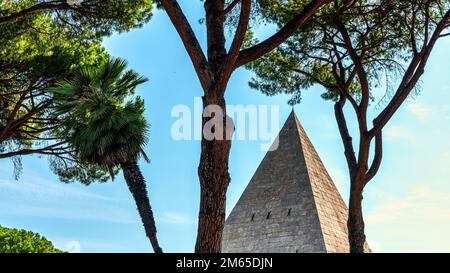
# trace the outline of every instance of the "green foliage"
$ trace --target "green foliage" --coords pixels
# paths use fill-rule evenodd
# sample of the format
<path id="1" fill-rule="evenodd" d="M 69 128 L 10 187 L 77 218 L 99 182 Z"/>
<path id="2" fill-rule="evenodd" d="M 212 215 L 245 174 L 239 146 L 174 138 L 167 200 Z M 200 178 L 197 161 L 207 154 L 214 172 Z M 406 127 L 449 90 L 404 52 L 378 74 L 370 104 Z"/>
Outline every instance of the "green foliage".
<path id="1" fill-rule="evenodd" d="M 348 31 L 350 41 L 361 61 L 368 76 L 370 90 L 377 87 L 384 86 L 388 95 L 398 75 L 403 73 L 404 66 L 412 57 L 411 51 L 413 47 L 409 30 L 417 28 L 415 32 L 415 42 L 420 43 L 423 33 L 424 18 L 420 6 L 424 6 L 423 1 L 402 1 L 382 0 L 375 4 L 364 1 L 336 1 L 321 9 L 319 13 L 312 17 L 304 27 L 273 52 L 247 66 L 257 74 L 250 82 L 250 86 L 272 96 L 281 93 L 293 94 L 293 98 L 289 103 L 294 104 L 300 102 L 301 92 L 314 84 L 321 84 L 327 91 L 321 96 L 325 99 L 336 100 L 339 95 L 339 88 L 346 85 L 347 92 L 358 100 L 361 89 L 359 78 L 353 74 L 354 64 L 343 37 L 336 24 L 337 16 Z M 267 21 L 282 26 L 301 10 L 304 3 L 300 1 L 269 1 L 260 1 L 261 11 Z M 432 10 L 437 11 L 444 6 L 443 1 L 432 1 L 434 6 Z M 411 14 L 413 3 L 416 10 L 416 16 L 413 23 Z M 437 12 L 433 18 L 437 20 L 439 16 Z M 350 82 L 341 82 L 344 78 Z"/>
<path id="2" fill-rule="evenodd" d="M 85 185 L 89 185 L 95 182 L 99 183 L 103 183 L 108 182 L 111 177 L 108 171 L 101 167 L 97 165 L 79 161 L 80 160 L 73 161 L 69 161 L 56 157 L 50 157 L 49 160 L 50 168 L 59 178 L 61 182 L 68 183 L 72 183 L 77 182 L 81 183 Z M 114 175 L 117 175 L 119 169 L 114 169 Z"/>
<path id="3" fill-rule="evenodd" d="M 63 126 L 56 132 L 69 143 L 74 150 L 77 158 L 84 164 L 97 165 L 108 170 L 113 177 L 120 164 L 136 160 L 141 156 L 147 159 L 143 150 L 148 138 L 148 125 L 144 116 L 144 102 L 140 97 L 130 98 L 135 92 L 137 86 L 148 80 L 132 70 L 126 70 L 127 63 L 123 60 L 111 58 L 104 64 L 98 67 L 90 67 L 81 69 L 70 79 L 60 82 L 48 91 L 53 93 L 58 106 L 57 114 L 63 119 Z"/>
<path id="4" fill-rule="evenodd" d="M 62 253 L 62 251 L 54 247 L 53 244 L 44 237 L 36 233 L 30 231 L 13 229 L 7 228 L 0 226 L 0 253 Z"/>
<path id="5" fill-rule="evenodd" d="M 28 17 L 28 21 L 22 21 L 15 24 L 2 24 L 2 34 L 0 38 L 0 103 L 1 107 L 0 116 L 0 152 L 12 157 L 15 164 L 16 175 L 20 174 L 20 152 L 25 150 L 44 147 L 52 141 L 53 137 L 48 134 L 50 129 L 57 124 L 57 120 L 48 117 L 52 111 L 52 98 L 44 90 L 56 81 L 65 78 L 74 70 L 87 65 L 98 65 L 106 59 L 107 55 L 98 40 L 81 40 L 68 34 L 60 27 L 51 22 L 49 16 L 38 14 Z"/>
<path id="6" fill-rule="evenodd" d="M 15 24 L 29 20 L 29 16 L 43 15 L 52 19 L 52 23 L 63 27 L 69 32 L 78 37 L 82 34 L 91 38 L 109 35 L 116 31 L 121 32 L 126 31 L 132 28 L 140 27 L 145 23 L 149 21 L 152 15 L 152 0 L 85 0 L 75 1 L 58 0 L 45 2 L 51 2 L 53 7 L 47 7 L 31 13 L 27 13 L 7 23 Z M 2 1 L 0 4 L 0 19 L 34 8 L 39 6 L 44 1 L 32 0 L 22 0 L 18 1 Z"/>
<path id="7" fill-rule="evenodd" d="M 246 66 L 258 75 L 257 79 L 253 78 L 249 84 L 251 88 L 260 90 L 265 94 L 271 96 L 282 93 L 289 94 L 294 90 L 298 90 L 289 102 L 291 104 L 299 103 L 301 98 L 300 88 L 306 88 L 310 86 L 311 82 L 306 80 L 302 75 L 292 72 L 298 69 L 296 60 L 293 59 L 288 56 L 281 53 L 281 50 L 276 50 L 267 54 L 260 59 Z"/>
<path id="8" fill-rule="evenodd" d="M 45 89 L 66 78 L 74 72 L 86 66 L 98 66 L 105 62 L 108 56 L 101 44 L 101 39 L 106 35 L 116 32 L 126 31 L 132 28 L 141 26 L 151 18 L 152 0 L 141 0 L 125 1 L 121 0 L 47 1 L 29 0 L 11 1 L 0 1 L 0 23 L 2 30 L 0 37 L 0 157 L 13 159 L 15 167 L 14 173 L 17 178 L 21 170 L 21 156 L 31 150 L 45 150 L 38 153 L 49 155 L 50 165 L 54 172 L 60 175 L 63 181 L 68 182 L 78 179 L 86 183 L 94 180 L 105 181 L 110 177 L 102 170 L 95 166 L 90 166 L 74 160 L 71 153 L 66 153 L 67 146 L 59 146 L 47 149 L 60 140 L 53 133 L 54 126 L 58 126 L 59 120 L 54 114 L 53 99 Z"/>

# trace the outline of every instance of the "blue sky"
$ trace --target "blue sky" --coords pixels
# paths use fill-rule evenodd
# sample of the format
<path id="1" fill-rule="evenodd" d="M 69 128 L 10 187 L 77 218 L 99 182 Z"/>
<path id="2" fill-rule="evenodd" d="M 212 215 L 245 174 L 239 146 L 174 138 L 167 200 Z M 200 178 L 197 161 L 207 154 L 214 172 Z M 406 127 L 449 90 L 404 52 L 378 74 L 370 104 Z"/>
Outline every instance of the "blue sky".
<path id="1" fill-rule="evenodd" d="M 373 249 L 381 252 L 450 251 L 450 145 L 448 139 L 450 135 L 450 39 L 440 41 L 432 55 L 421 84 L 422 92 L 409 99 L 385 129 L 384 161 L 377 177 L 370 183 L 365 192 L 364 204 L 367 237 Z M 164 13 L 157 12 L 152 21 L 143 28 L 105 39 L 104 45 L 111 54 L 128 60 L 131 67 L 151 80 L 139 88 L 138 94 L 145 99 L 147 117 L 151 125 L 151 139 L 146 149 L 152 163 L 141 162 L 142 171 L 147 180 L 161 245 L 167 252 L 192 252 L 195 243 L 199 194 L 197 171 L 200 150 L 199 141 L 174 141 L 171 136 L 171 127 L 175 120 L 171 115 L 173 107 L 181 104 L 193 106 L 195 96 L 201 96 L 201 89 L 189 59 L 175 31 Z M 50 172 L 46 157 L 29 156 L 24 158 L 24 172 L 18 181 L 14 181 L 11 161 L 0 160 L 0 225 L 31 230 L 41 233 L 63 250 L 80 250 L 84 252 L 150 252 L 151 248 L 146 238 L 131 196 L 121 175 L 113 182 L 85 186 L 77 183 L 63 184 Z M 348 198 L 348 176 L 341 143 L 334 118 L 332 104 L 321 99 L 319 86 L 304 91 L 302 103 L 295 107 L 295 111 L 345 200 Z M 232 180 L 228 193 L 228 212 L 232 209 L 265 154 L 260 148 L 261 141 L 234 141 L 230 158 L 230 172 Z M 249 72 L 240 68 L 232 77 L 226 95 L 227 103 L 235 105 L 278 105 L 280 110 L 280 127 L 292 109 L 286 105 L 287 96 L 267 97 L 249 88 L 247 83 L 253 74 Z M 194 1 L 180 1 L 201 42 L 205 42 L 205 31 L 198 21 L 202 16 L 201 4 Z M 261 38 L 274 30 L 267 26 L 257 30 Z M 348 111 L 350 122 L 354 124 L 352 112 Z M 379 109 L 373 108 L 371 115 L 376 114 Z"/>

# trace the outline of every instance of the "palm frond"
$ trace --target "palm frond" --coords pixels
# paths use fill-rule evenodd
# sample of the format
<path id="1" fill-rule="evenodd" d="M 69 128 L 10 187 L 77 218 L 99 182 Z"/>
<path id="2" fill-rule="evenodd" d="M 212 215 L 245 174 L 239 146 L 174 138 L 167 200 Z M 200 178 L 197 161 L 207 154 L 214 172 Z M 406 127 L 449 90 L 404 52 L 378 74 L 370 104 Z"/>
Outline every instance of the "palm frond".
<path id="1" fill-rule="evenodd" d="M 128 99 L 139 85 L 148 80 L 133 70 L 126 70 L 127 64 L 125 60 L 117 58 L 111 58 L 99 67 L 87 68 L 79 71 L 70 79 L 58 83 L 48 91 L 53 94 L 56 103 L 58 115 L 63 119 L 63 128 L 59 132 L 72 146 L 80 160 L 93 164 L 97 164 L 109 170 L 112 177 L 116 166 L 128 161 L 136 160 L 141 157 L 148 161 L 148 158 L 143 149 L 148 140 L 148 130 L 149 126 L 144 116 L 144 101 L 139 97 Z"/>

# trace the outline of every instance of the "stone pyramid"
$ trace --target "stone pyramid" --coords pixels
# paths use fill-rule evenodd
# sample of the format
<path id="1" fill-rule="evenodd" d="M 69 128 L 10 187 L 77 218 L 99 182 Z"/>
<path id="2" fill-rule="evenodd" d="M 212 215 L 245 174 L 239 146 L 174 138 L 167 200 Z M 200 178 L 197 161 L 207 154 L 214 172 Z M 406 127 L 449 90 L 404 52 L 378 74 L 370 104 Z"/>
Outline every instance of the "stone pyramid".
<path id="1" fill-rule="evenodd" d="M 291 112 L 278 137 L 278 148 L 267 153 L 258 168 L 236 205 L 227 219 L 224 231 L 222 248 L 223 252 L 247 253 L 245 252 L 272 253 L 282 252 L 289 253 L 322 252 L 349 252 L 347 232 L 347 207 L 294 112 Z"/>

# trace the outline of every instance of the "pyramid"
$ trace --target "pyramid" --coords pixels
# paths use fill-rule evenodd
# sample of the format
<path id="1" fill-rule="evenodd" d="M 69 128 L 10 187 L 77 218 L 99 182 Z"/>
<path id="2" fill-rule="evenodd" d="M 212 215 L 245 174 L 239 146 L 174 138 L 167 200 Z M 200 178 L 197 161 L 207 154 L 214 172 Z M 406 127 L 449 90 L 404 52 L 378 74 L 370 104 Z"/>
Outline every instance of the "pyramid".
<path id="1" fill-rule="evenodd" d="M 347 207 L 294 112 L 292 111 L 278 136 L 278 148 L 270 150 L 265 156 L 239 200 L 227 219 L 223 236 L 222 251 L 226 253 L 246 253 L 250 252 L 263 253 L 286 253 L 349 252 L 347 224 Z"/>

